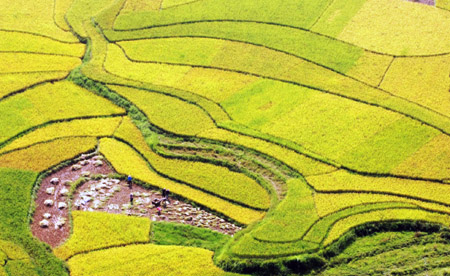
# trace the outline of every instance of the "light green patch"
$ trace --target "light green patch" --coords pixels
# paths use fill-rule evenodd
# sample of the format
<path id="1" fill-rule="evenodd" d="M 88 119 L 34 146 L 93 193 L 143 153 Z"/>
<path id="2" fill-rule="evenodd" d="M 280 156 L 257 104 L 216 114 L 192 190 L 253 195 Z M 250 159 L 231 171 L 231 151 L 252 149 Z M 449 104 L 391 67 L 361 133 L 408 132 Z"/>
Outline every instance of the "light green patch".
<path id="1" fill-rule="evenodd" d="M 347 24 L 351 19 L 359 10 L 367 0 L 355 0 L 351 1 L 345 0 L 334 0 L 330 6 L 326 10 L 318 21 L 311 30 L 317 32 L 334 37 L 336 37 L 340 34 Z"/>
<path id="2" fill-rule="evenodd" d="M 180 22 L 210 20 L 245 20 L 265 22 L 271 22 L 307 28 L 313 24 L 323 11 L 331 0 L 300 1 L 296 0 L 229 0 L 225 1 L 209 0 L 203 0 L 187 5 L 183 5 L 156 12 L 138 12 L 118 15 L 114 28 L 123 30 L 139 28 L 158 25 L 163 25 Z"/>
<path id="3" fill-rule="evenodd" d="M 271 135 L 288 139 L 301 145 L 305 148 L 322 155 L 330 159 L 335 160 L 341 155 L 366 139 L 370 137 L 385 127 L 401 117 L 400 115 L 375 107 L 327 94 L 316 92 L 304 102 L 295 106 L 291 111 L 261 126 L 259 130 Z M 287 96 L 284 101 L 294 101 L 296 98 Z"/>
<path id="4" fill-rule="evenodd" d="M 362 49 L 343 42 L 302 30 L 279 26 L 256 23 L 240 22 L 201 22 L 197 23 L 168 26 L 128 32 L 112 32 L 105 29 L 105 35 L 112 41 L 119 40 L 158 37 L 165 36 L 181 36 L 206 37 L 224 39 L 228 39 L 262 45 L 307 59 L 331 68 L 342 73 L 346 73 L 356 62 L 363 53 Z M 238 60 L 242 56 L 236 56 Z M 261 60 L 268 57 L 260 57 Z M 277 67 L 276 70 L 281 69 Z"/>
<path id="5" fill-rule="evenodd" d="M 32 110 L 34 106 L 31 101 L 22 95 L 17 95 L 0 102 L 0 143 L 15 135 L 17 131 L 25 128 L 33 122 L 32 118 L 34 117 L 29 115 L 31 114 L 26 114 L 26 111 Z"/>
<path id="6" fill-rule="evenodd" d="M 166 62 L 199 65 L 210 65 L 216 53 L 220 48 L 223 43 L 223 41 L 215 39 L 191 38 L 165 38 L 161 39 L 151 39 L 128 41 L 117 43 L 124 48 L 127 55 L 134 60 Z"/>
<path id="7" fill-rule="evenodd" d="M 292 179 L 287 182 L 288 188 L 287 196 L 276 208 L 272 213 L 268 215 L 264 221 L 257 229 L 252 232 L 252 235 L 259 240 L 271 242 L 291 242 L 301 238 L 311 225 L 319 218 L 315 208 L 314 199 L 312 195 L 312 190 L 308 187 L 306 182 L 302 179 Z"/>
<path id="8" fill-rule="evenodd" d="M 66 17 L 68 23 L 77 34 L 83 37 L 88 36 L 83 26 L 84 22 L 90 20 L 91 17 L 95 15 L 101 11 L 110 4 L 112 3 L 112 0 L 98 0 L 94 1 L 86 0 L 75 0 L 67 12 Z"/>
<path id="9" fill-rule="evenodd" d="M 241 123 L 250 127 L 257 128 L 271 121 L 275 121 L 280 116 L 291 111 L 294 107 L 303 103 L 309 99 L 314 93 L 309 89 L 285 83 L 268 80 L 262 80 L 249 87 L 242 90 L 238 93 L 236 93 L 221 103 L 233 119 Z"/>
<path id="10" fill-rule="evenodd" d="M 345 154 L 338 159 L 342 164 L 362 170 L 366 170 L 384 173 L 388 173 L 403 161 L 414 153 L 427 143 L 434 137 L 440 134 L 440 132 L 430 127 L 424 125 L 418 122 L 405 117 L 397 121 L 386 127 Z"/>
<path id="11" fill-rule="evenodd" d="M 360 213 L 377 210 L 382 210 L 390 208 L 409 207 L 415 207 L 415 205 L 409 203 L 393 202 L 389 202 L 387 203 L 378 203 L 362 205 L 357 206 L 350 208 L 344 209 L 331 214 L 320 219 L 307 233 L 304 238 L 305 241 L 320 243 L 327 237 L 328 232 L 335 222 L 347 217 Z"/>

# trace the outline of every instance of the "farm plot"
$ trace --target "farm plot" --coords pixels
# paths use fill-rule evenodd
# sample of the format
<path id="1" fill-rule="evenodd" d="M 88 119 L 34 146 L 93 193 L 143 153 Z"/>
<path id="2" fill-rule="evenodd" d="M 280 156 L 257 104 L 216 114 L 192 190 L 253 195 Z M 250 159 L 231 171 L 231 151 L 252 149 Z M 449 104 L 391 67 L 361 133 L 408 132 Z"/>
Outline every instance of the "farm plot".
<path id="1" fill-rule="evenodd" d="M 163 177 L 150 169 L 147 162 L 135 151 L 126 144 L 110 139 L 102 139 L 100 143 L 100 150 L 111 163 L 114 168 L 120 173 L 128 175 L 133 175 L 137 179 L 141 180 L 157 187 L 170 189 L 174 193 L 190 199 L 200 204 L 225 215 L 243 224 L 249 224 L 261 218 L 264 214 L 264 212 L 251 209 L 234 204 L 228 201 L 184 184 L 179 183 Z"/>
<path id="2" fill-rule="evenodd" d="M 180 5 L 157 13 L 144 11 L 130 14 L 124 14 L 118 16 L 114 26 L 116 29 L 125 30 L 143 28 L 151 26 L 164 25 L 184 22 L 201 21 L 252 21 L 276 23 L 282 25 L 292 25 L 306 28 L 313 24 L 330 1 L 326 0 L 314 1 L 305 2 L 299 5 L 296 1 L 291 0 L 285 1 L 269 1 L 265 0 L 256 2 L 247 0 L 243 1 L 232 0 L 225 3 L 219 3 L 214 0 L 208 0 L 204 1 L 197 1 L 187 5 Z M 253 12 L 258 9 L 258 13 Z"/>
<path id="3" fill-rule="evenodd" d="M 112 273 L 127 274 L 139 267 L 139 273 L 148 274 L 158 274 L 162 273 L 169 275 L 233 275 L 226 273 L 214 265 L 212 261 L 213 252 L 203 249 L 187 247 L 171 246 L 165 246 L 149 244 L 147 245 L 134 245 L 97 251 L 73 257 L 67 262 L 72 275 L 92 275 L 93 272 L 97 275 L 109 275 Z M 130 275 L 139 275 L 137 273 Z"/>
<path id="4" fill-rule="evenodd" d="M 106 100 L 93 94 L 86 90 L 68 81 L 62 81 L 53 84 L 49 83 L 34 88 L 8 98 L 0 102 L 0 107 L 2 134 L 1 142 L 2 142 L 24 131 L 50 121 L 65 120 L 63 119 L 119 114 L 124 110 Z"/>
<path id="5" fill-rule="evenodd" d="M 84 0 L 41 0 L 28 4 L 21 0 L 0 8 L 0 188 L 0 196 L 6 202 L 0 209 L 0 275 L 66 275 L 65 260 L 71 275 L 150 274 L 163 273 L 171 275 L 227 275 L 218 266 L 241 273 L 298 274 L 324 265 L 356 236 L 378 230 L 436 231 L 445 238 L 450 222 L 449 182 L 450 178 L 450 122 L 448 108 L 450 14 L 444 1 L 438 1 L 437 8 L 398 0 L 319 1 L 155 0 L 104 0 L 95 2 Z M 45 197 L 68 198 L 63 212 L 68 222 L 64 228 L 66 236 L 51 244 L 59 260 L 33 236 L 45 209 L 30 208 L 31 197 L 45 193 Z M 160 196 L 154 187 L 170 189 L 175 200 L 157 216 L 149 203 Z M 50 184 L 47 178 L 72 172 L 74 177 L 57 185 Z M 193 225 L 227 234 L 227 238 L 194 231 Z M 81 154 L 94 151 L 98 154 L 92 162 Z M 441 259 L 435 258 L 429 270 L 440 269 Z M 135 182 L 127 185 L 123 178 L 131 174 Z M 438 240 L 434 251 L 445 252 Z M 72 236 L 63 244 L 59 243 L 68 236 L 73 225 Z M 51 220 L 48 232 L 58 225 Z M 192 225 L 176 226 L 173 221 Z M 424 245 L 417 250 L 430 251 Z M 84 212 L 94 210 L 113 213 Z"/>

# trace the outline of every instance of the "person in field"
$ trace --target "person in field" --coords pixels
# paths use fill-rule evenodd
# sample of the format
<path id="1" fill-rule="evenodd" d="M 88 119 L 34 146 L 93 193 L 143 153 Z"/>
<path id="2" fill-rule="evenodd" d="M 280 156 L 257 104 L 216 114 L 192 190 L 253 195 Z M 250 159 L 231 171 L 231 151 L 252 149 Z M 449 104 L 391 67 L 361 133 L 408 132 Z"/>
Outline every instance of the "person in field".
<path id="1" fill-rule="evenodd" d="M 131 190 L 132 188 L 132 179 L 131 175 L 128 175 L 127 180 L 128 185 Z"/>

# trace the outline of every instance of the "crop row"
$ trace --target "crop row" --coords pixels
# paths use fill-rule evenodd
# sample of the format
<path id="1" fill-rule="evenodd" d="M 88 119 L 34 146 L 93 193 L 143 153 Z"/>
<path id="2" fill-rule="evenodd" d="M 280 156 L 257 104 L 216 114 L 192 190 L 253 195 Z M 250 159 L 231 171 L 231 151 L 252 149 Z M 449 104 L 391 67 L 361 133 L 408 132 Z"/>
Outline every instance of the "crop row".
<path id="1" fill-rule="evenodd" d="M 391 61 L 391 56 L 379 54 L 368 51 L 364 51 L 360 48 L 343 42 L 302 30 L 280 26 L 246 22 L 226 22 L 217 21 L 213 22 L 200 22 L 139 30 L 135 31 L 116 31 L 105 29 L 104 32 L 108 39 L 114 41 L 123 41 L 120 46 L 141 44 L 143 39 L 152 39 L 162 38 L 183 40 L 189 42 L 189 38 L 198 40 L 202 38 L 206 38 L 222 40 L 225 45 L 231 44 L 229 41 L 243 42 L 251 45 L 245 45 L 236 53 L 226 48 L 219 51 L 221 58 L 232 59 L 222 53 L 229 52 L 237 61 L 244 57 L 261 64 L 261 61 L 254 58 L 246 53 L 251 49 L 258 49 L 273 56 L 287 60 L 291 64 L 293 60 L 300 58 L 349 76 L 374 86 L 378 85 Z M 173 49 L 170 45 L 164 45 L 172 50 L 164 56 L 174 58 L 172 52 L 177 53 L 181 48 L 185 51 L 190 49 L 189 45 L 180 46 L 180 49 Z M 209 47 L 201 47 L 202 51 L 209 53 Z M 158 47 L 159 42 L 152 40 L 153 47 Z M 139 38 L 141 42 L 133 42 Z M 149 55 L 144 51 L 144 57 Z M 261 56 L 261 52 L 254 55 Z M 132 52 L 126 51 L 132 56 Z M 161 54 L 158 50 L 155 54 Z M 253 70 L 257 68 L 247 67 Z M 233 65 L 227 62 L 228 66 Z M 218 58 L 214 61 L 219 62 Z M 274 62 L 269 60 L 265 62 Z M 263 47 L 268 49 L 260 49 Z"/>
<path id="2" fill-rule="evenodd" d="M 1 8 L 2 16 L 2 20 L 0 23 L 0 29 L 20 31 L 46 36 L 58 41 L 74 43 L 79 43 L 78 39 L 71 33 L 61 30 L 55 23 L 53 19 L 54 1 L 42 0 L 33 1 L 32 4 L 25 0 L 19 0 L 6 6 Z"/>
<path id="3" fill-rule="evenodd" d="M 307 181 L 318 191 L 334 191 L 363 192 L 371 192 L 380 193 L 403 196 L 436 203 L 441 203 L 448 206 L 450 203 L 448 196 L 447 196 L 450 190 L 450 185 L 440 183 L 414 180 L 404 179 L 392 177 L 374 177 L 352 174 L 343 170 L 341 170 L 328 174 L 324 175 L 307 177 Z"/>
<path id="4" fill-rule="evenodd" d="M 288 188 L 287 195 L 276 207 L 272 212 L 268 214 L 264 221 L 259 224 L 252 232 L 252 236 L 258 240 L 270 242 L 288 242 L 300 239 L 312 224 L 319 218 L 315 209 L 315 205 L 311 189 L 308 187 L 306 182 L 302 179 L 292 179 L 287 181 Z"/>
<path id="5" fill-rule="evenodd" d="M 121 245 L 125 245 L 133 243 L 149 242 L 150 220 L 146 218 L 124 216 L 99 212 L 94 212 L 72 211 L 73 224 L 72 233 L 69 239 L 62 245 L 54 249 L 54 254 L 58 257 L 65 260 L 77 254 L 92 251 L 97 249 Z"/>
<path id="6" fill-rule="evenodd" d="M 317 212 L 320 217 L 324 217 L 344 209 L 355 206 L 366 204 L 389 202 L 401 202 L 407 204 L 411 204 L 431 211 L 447 213 L 450 214 L 450 206 L 430 202 L 413 199 L 407 197 L 395 196 L 391 195 L 357 191 L 358 192 L 346 193 L 341 192 L 327 193 L 316 192 L 314 195 L 314 199 Z"/>
<path id="7" fill-rule="evenodd" d="M 97 141 L 96 137 L 78 137 L 74 138 L 64 138 L 45 143 L 41 143 L 27 148 L 0 155 L 0 167 L 13 168 L 25 170 L 29 170 L 39 172 L 46 170 L 53 166 L 57 165 L 63 161 L 71 159 L 82 153 L 92 150 L 96 147 Z"/>
<path id="8" fill-rule="evenodd" d="M 447 118 L 430 110 L 424 108 L 420 105 L 392 95 L 383 90 L 378 89 L 314 64 L 304 61 L 297 64 L 288 70 L 278 72 L 279 78 L 314 88 L 327 93 L 331 93 L 365 103 L 378 106 L 404 114 L 443 130 L 448 134 L 450 131 L 450 122 Z M 179 32 L 183 32 L 191 24 L 184 24 L 181 26 L 170 26 L 162 28 L 164 32 L 170 32 L 170 29 L 175 28 L 174 33 Z M 380 75 L 384 68 L 389 64 L 390 60 L 375 58 L 375 61 L 380 60 L 381 64 L 381 69 L 377 69 Z M 151 29 L 152 32 L 160 28 Z M 375 63 L 374 68 L 379 67 Z M 368 64 L 372 63 L 370 58 Z M 196 86 L 196 90 L 201 89 Z"/>
<path id="9" fill-rule="evenodd" d="M 20 52 L 44 54 L 51 54 L 69 56 L 81 58 L 84 54 L 85 50 L 85 45 L 81 44 L 69 43 L 65 43 L 54 40 L 50 38 L 32 34 L 19 32 L 4 31 L 0 31 L 0 35 L 3 39 L 0 42 L 0 52 Z"/>
<path id="10" fill-rule="evenodd" d="M 205 112 L 195 105 L 189 104 L 173 97 L 158 94 L 136 89 L 125 88 L 117 86 L 109 86 L 115 91 L 130 100 L 145 113 L 151 122 L 168 131 L 186 135 L 198 133 L 197 136 L 205 138 L 209 138 L 233 143 L 252 148 L 277 158 L 296 169 L 305 174 L 318 173 L 329 171 L 332 168 L 283 147 L 272 144 L 272 143 L 249 137 L 217 128 Z M 166 110 L 171 115 L 167 116 Z M 197 132 L 203 129 L 202 133 Z M 184 123 L 189 120 L 189 124 Z M 158 103 L 164 103 L 162 106 Z"/>
<path id="11" fill-rule="evenodd" d="M 217 5 L 216 1 L 207 0 L 176 7 L 171 9 L 163 10 L 157 13 L 152 12 L 148 12 L 121 14 L 117 17 L 114 28 L 122 30 L 151 27 L 152 26 L 171 24 L 181 22 L 186 22 L 221 19 L 225 20 L 271 22 L 308 28 L 317 19 L 326 7 L 329 0 L 309 1 L 299 6 L 295 0 L 279 1 L 272 1 L 264 0 L 256 2 L 250 0 L 238 1 L 235 0 L 226 2 L 224 5 Z"/>
<path id="12" fill-rule="evenodd" d="M 90 117 L 123 113 L 123 109 L 116 106 L 107 100 L 95 95 L 84 89 L 68 81 L 62 81 L 53 84 L 49 83 L 28 90 L 23 93 L 9 97 L 0 102 L 0 126 L 4 138 L 0 142 L 2 142 L 32 127 L 51 121 L 80 117 Z"/>
<path id="13" fill-rule="evenodd" d="M 251 64 L 259 65 L 263 62 L 277 64 L 281 64 L 285 61 L 291 63 L 295 60 L 305 59 L 345 74 L 364 52 L 362 49 L 305 31 L 278 26 L 254 23 L 224 22 L 193 23 L 196 29 L 183 28 L 183 33 L 175 33 L 172 38 L 171 32 L 163 33 L 158 28 L 136 32 L 113 32 L 105 30 L 107 36 L 114 40 L 134 39 L 130 41 L 124 41 L 117 43 L 126 49 L 127 55 L 136 60 L 161 61 L 220 67 L 238 70 L 245 65 L 244 60 Z M 245 66 L 246 70 L 263 70 L 258 66 Z M 136 53 L 137 49 L 146 49 L 140 54 Z M 259 58 L 266 55 L 268 59 L 263 61 Z M 204 52 L 204 57 L 198 56 L 199 51 Z M 375 56 L 376 54 L 366 53 L 366 55 Z M 181 52 L 186 56 L 176 55 Z M 271 74 L 275 73 L 272 66 Z M 160 52 L 166 48 L 167 52 Z M 139 37 L 142 40 L 134 40 Z M 154 51 L 148 51 L 149 47 Z"/>
<path id="14" fill-rule="evenodd" d="M 261 218 L 265 213 L 236 205 L 227 201 L 196 189 L 186 185 L 175 182 L 161 176 L 149 168 L 147 162 L 136 152 L 130 147 L 125 144 L 112 139 L 102 139 L 100 142 L 100 152 L 104 154 L 107 159 L 118 172 L 122 174 L 133 175 L 133 177 L 140 180 L 155 186 L 168 189 L 175 194 L 182 196 L 227 216 L 243 224 L 249 224 Z"/>
<path id="15" fill-rule="evenodd" d="M 240 173 L 230 171 L 226 168 L 205 163 L 163 158 L 152 151 L 147 144 L 139 130 L 133 124 L 128 118 L 125 118 L 121 125 L 116 132 L 115 136 L 122 139 L 135 147 L 140 154 L 142 154 L 156 171 L 171 178 L 181 180 L 201 189 L 222 197 L 254 208 L 267 209 L 270 204 L 270 199 L 267 191 L 252 179 Z"/>
<path id="16" fill-rule="evenodd" d="M 139 107 L 146 115 L 151 123 L 163 129 L 176 134 L 194 136 L 200 132 L 206 130 L 217 127 L 208 115 L 201 109 L 197 106 L 167 95 L 149 92 L 149 91 L 118 86 L 110 86 L 113 90 Z"/>
<path id="17" fill-rule="evenodd" d="M 68 75 L 68 72 L 62 71 L 56 72 L 43 72 L 27 73 L 23 73 L 3 74 L 0 80 L 0 99 L 13 93 L 17 91 L 23 90 L 29 88 L 33 85 L 38 84 L 52 80 L 60 80 L 64 78 Z"/>
<path id="18" fill-rule="evenodd" d="M 340 221 L 353 216 L 357 214 L 364 213 L 376 210 L 388 210 L 398 208 L 415 208 L 414 204 L 399 202 L 384 202 L 382 203 L 377 203 L 371 204 L 369 203 L 340 210 L 334 213 L 328 215 L 322 218 L 316 222 L 306 234 L 303 239 L 310 242 L 321 243 L 327 236 L 327 234 L 333 226 L 335 224 Z"/>
<path id="19" fill-rule="evenodd" d="M 257 78 L 252 76 L 237 73 L 214 69 L 191 68 L 192 66 L 159 64 L 153 63 L 139 63 L 128 60 L 120 48 L 114 44 L 109 44 L 107 56 L 104 66 L 107 71 L 127 79 L 156 85 L 176 88 L 188 91 L 213 100 L 219 102 L 224 99 L 243 88 L 248 84 L 257 80 Z"/>
<path id="20" fill-rule="evenodd" d="M 60 56 L 48 54 L 24 53 L 0 53 L 0 58 L 2 61 L 0 64 L 0 73 L 11 73 L 22 72 L 22 73 L 42 71 L 69 71 L 81 64 L 81 60 L 77 57 L 65 56 Z"/>
<path id="21" fill-rule="evenodd" d="M 433 213 L 427 211 L 414 209 L 388 209 L 386 210 L 381 210 L 365 213 L 357 214 L 341 220 L 334 224 L 329 232 L 327 237 L 324 242 L 324 246 L 328 245 L 350 229 L 358 225 L 370 222 L 378 221 L 401 220 L 414 220 L 423 221 L 441 224 L 445 226 L 448 226 L 450 222 L 450 218 L 448 215 Z"/>
<path id="22" fill-rule="evenodd" d="M 160 77 L 156 79 L 145 73 L 158 64 L 148 63 L 129 63 L 134 65 L 140 73 L 127 73 L 130 77 L 181 88 L 188 87 L 194 91 L 203 95 L 203 91 L 207 91 L 206 96 L 216 100 L 222 100 L 223 104 L 233 118 L 252 127 L 257 127 L 263 132 L 284 137 L 310 148 L 326 157 L 340 161 L 343 165 L 362 171 L 381 173 L 387 173 L 404 159 L 416 151 L 439 132 L 427 126 L 389 111 L 300 87 L 268 80 L 252 85 L 237 92 L 228 91 L 215 96 L 215 91 L 223 91 L 220 87 L 210 86 L 204 82 L 200 85 L 191 85 L 200 81 L 190 73 L 183 71 L 178 74 L 167 73 L 163 81 Z M 347 126 L 350 122 L 354 122 L 356 115 L 359 121 L 367 126 L 358 128 L 358 132 Z M 243 102 L 256 107 L 247 109 L 245 113 L 239 104 Z M 311 120 L 322 123 L 315 128 L 308 127 Z M 324 116 L 323 108 L 323 102 L 327 102 L 327 114 L 331 116 Z M 295 126 L 303 131 L 293 131 L 291 121 L 296 121 Z M 296 93 L 289 90 L 281 90 L 286 86 L 295 90 L 303 90 Z M 284 104 L 284 94 L 289 95 L 289 104 Z M 194 68 L 191 70 L 201 70 L 208 72 L 213 69 Z M 292 94 L 297 95 L 299 101 L 292 101 Z M 402 139 L 402 147 L 398 147 L 397 139 Z M 361 120 L 361 111 L 365 114 L 365 120 Z M 249 110 L 255 112 L 254 116 L 249 116 Z M 350 139 L 339 139 L 345 134 Z M 408 140 L 404 139 L 404 133 L 408 133 Z M 193 80 L 184 84 L 185 78 Z M 169 68 L 174 65 L 158 65 Z M 175 66 L 181 70 L 187 66 Z M 311 94 L 305 101 L 305 93 Z M 118 50 L 113 50 L 114 55 L 119 54 Z M 264 90 L 264 95 L 255 92 Z M 272 89 L 284 93 L 273 93 Z M 319 113 L 321 121 L 316 120 Z M 338 117 L 340 124 L 335 124 Z M 351 129 L 347 134 L 342 132 Z M 330 139 L 336 142 L 329 144 Z M 266 109 L 264 104 L 270 104 Z M 342 116 L 336 117 L 336 112 Z M 181 81 L 173 83 L 177 79 Z M 272 121 L 275 116 L 276 122 Z M 269 112 L 264 111 L 269 108 Z"/>
<path id="23" fill-rule="evenodd" d="M 243 258 L 271 258 L 284 257 L 294 255 L 298 255 L 316 250 L 318 248 L 318 244 L 307 241 L 301 240 L 290 242 L 280 242 L 282 243 L 261 241 L 254 238 L 251 233 L 247 233 L 247 234 L 237 239 L 230 249 L 230 253 L 231 253 L 235 256 Z"/>
<path id="24" fill-rule="evenodd" d="M 113 117 L 111 118 L 99 118 L 80 120 L 75 120 L 52 124 L 35 130 L 24 135 L 14 140 L 4 147 L 0 149 L 0 154 L 6 152 L 29 146 L 36 143 L 64 137 L 83 136 L 90 136 L 94 137 L 107 136 L 112 136 L 114 132 L 122 120 L 122 117 Z"/>
<path id="25" fill-rule="evenodd" d="M 162 274 L 177 275 L 206 275 L 210 276 L 223 275 L 234 275 L 226 273 L 214 265 L 212 260 L 213 252 L 204 249 L 178 246 L 166 246 L 150 244 L 144 245 L 131 245 L 92 252 L 75 256 L 68 261 L 69 269 L 72 276 L 91 275 L 105 276 L 114 274 L 121 275 L 130 275 L 131 272 L 138 272 L 139 275 L 158 275 Z"/>

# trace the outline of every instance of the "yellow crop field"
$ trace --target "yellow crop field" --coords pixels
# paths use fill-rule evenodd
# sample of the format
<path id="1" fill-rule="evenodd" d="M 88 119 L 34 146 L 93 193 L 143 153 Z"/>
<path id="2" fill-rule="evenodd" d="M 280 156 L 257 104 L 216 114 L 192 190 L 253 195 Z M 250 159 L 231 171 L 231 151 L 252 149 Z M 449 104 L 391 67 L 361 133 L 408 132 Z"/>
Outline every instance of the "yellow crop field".
<path id="1" fill-rule="evenodd" d="M 440 8 L 445 9 L 450 11 L 450 1 L 448 0 L 436 0 L 436 6 Z"/>
<path id="2" fill-rule="evenodd" d="M 70 32 L 65 32 L 58 27 L 53 20 L 53 7 L 55 1 L 43 0 L 39 0 L 31 2 L 24 0 L 19 0 L 10 3 L 7 5 L 1 5 L 0 10 L 0 16 L 2 19 L 0 23 L 0 29 L 14 30 L 28 32 L 35 34 L 39 34 L 51 37 L 57 40 L 68 42 L 78 42 L 77 38 Z"/>
<path id="3" fill-rule="evenodd" d="M 419 176 L 436 179 L 450 179 L 450 136 L 442 134 L 435 137 L 412 155 L 392 170 L 392 173 L 403 175 L 409 175 L 415 177 Z"/>
<path id="4" fill-rule="evenodd" d="M 396 58 L 390 67 L 380 87 L 401 97 L 429 108 L 446 116 L 450 116 L 450 95 L 449 91 L 450 83 L 450 54 L 443 56 L 423 57 L 417 58 L 413 57 L 401 58 Z"/>
<path id="5" fill-rule="evenodd" d="M 225 275 L 225 272 L 215 266 L 212 261 L 213 252 L 204 249 L 188 247 L 170 246 L 165 246 L 149 244 L 147 245 L 134 245 L 97 251 L 86 254 L 75 256 L 68 261 L 69 269 L 72 276 L 93 275 L 102 275 L 106 276 L 111 274 L 136 276 L 139 275 L 157 275 L 161 274 L 168 275 L 194 275 L 216 276 Z"/>
<path id="6" fill-rule="evenodd" d="M 406 197 L 387 195 L 389 194 L 378 194 L 367 192 L 341 193 L 322 193 L 318 192 L 313 195 L 317 212 L 320 217 L 324 217 L 333 213 L 352 206 L 360 206 L 366 204 L 387 202 L 386 203 L 400 202 L 413 204 L 419 207 L 433 211 L 444 212 L 450 214 L 450 208 L 444 205 L 413 199 Z"/>
<path id="7" fill-rule="evenodd" d="M 113 44 L 108 45 L 107 57 L 104 64 L 106 71 L 119 76 L 133 80 L 151 83 L 157 85 L 171 86 L 180 80 L 191 68 L 188 66 L 167 65 L 154 63 L 140 63 L 129 61 L 119 47 Z"/>
<path id="8" fill-rule="evenodd" d="M 94 137 L 103 136 L 112 136 L 115 130 L 119 125 L 123 117 L 114 117 L 112 118 L 100 118 L 81 120 L 76 120 L 60 123 L 52 124 L 43 128 L 40 128 L 21 137 L 12 141 L 4 147 L 0 149 L 0 153 L 13 150 L 31 145 L 39 142 L 51 140 L 58 138 L 74 136 L 90 136 Z"/>
<path id="9" fill-rule="evenodd" d="M 446 245 L 450 231 L 450 0 L 441 0 L 81 0 L 2 1 L 0 11 L 0 275 L 179 275 L 307 275 L 440 274 L 450 263 Z M 145 219 L 145 209 L 119 214 L 89 212 L 71 209 L 74 189 L 82 188 L 93 202 L 111 199 L 107 213 L 126 202 L 130 187 L 111 187 L 115 192 L 100 190 L 100 174 L 122 179 L 130 175 L 139 192 L 132 195 L 149 202 L 160 197 L 159 189 L 170 189 L 170 204 L 161 204 L 160 215 Z M 70 194 L 59 188 L 74 180 Z M 406 261 L 424 259 L 427 263 Z"/>
<path id="10" fill-rule="evenodd" d="M 450 14 L 446 11 L 428 6 L 418 5 L 407 1 L 397 0 L 367 0 L 353 18 L 349 22 L 337 38 L 357 45 L 366 49 L 394 55 L 429 55 L 446 53 L 450 47 Z M 440 24 L 428 24 L 431 18 Z"/>
<path id="11" fill-rule="evenodd" d="M 194 186 L 231 200 L 254 208 L 267 209 L 270 205 L 270 198 L 267 191 L 257 182 L 241 173 L 234 172 L 224 167 L 206 163 L 164 158 L 158 155 L 151 150 L 146 143 L 140 132 L 127 117 L 121 124 L 114 135 L 126 141 L 135 147 L 148 161 L 157 171 L 176 179 L 184 181 Z"/>
<path id="12" fill-rule="evenodd" d="M 68 81 L 61 81 L 53 84 L 49 83 L 30 89 L 23 93 L 12 96 L 0 102 L 0 126 L 2 127 L 3 141 L 16 135 L 32 127 L 49 121 L 89 116 L 89 117 L 105 115 L 110 115 L 124 113 L 123 109 L 100 97 Z"/>
<path id="13" fill-rule="evenodd" d="M 118 86 L 109 86 L 115 91 L 137 105 L 145 114 L 152 123 L 161 128 L 174 133 L 185 135 L 195 135 L 202 131 L 215 128 L 215 124 L 204 110 L 195 105 L 167 95 L 136 89 Z"/>
<path id="14" fill-rule="evenodd" d="M 450 191 L 450 185 L 433 182 L 422 181 L 396 178 L 392 177 L 377 177 L 363 176 L 350 173 L 342 170 L 325 175 L 307 177 L 307 181 L 316 189 L 320 191 L 352 191 L 379 192 L 404 196 L 406 196 L 438 203 L 449 204 L 450 201 L 447 195 Z"/>
<path id="15" fill-rule="evenodd" d="M 94 212 L 72 211 L 73 223 L 73 233 L 65 243 L 54 249 L 55 255 L 62 259 L 67 259 L 77 254 L 108 247 L 149 241 L 150 221 L 148 218 L 144 218 L 124 216 L 99 212 Z"/>
<path id="16" fill-rule="evenodd" d="M 56 25 L 61 29 L 65 31 L 70 31 L 70 27 L 67 23 L 65 19 L 65 15 L 68 10 L 72 4 L 73 4 L 74 0 L 56 0 L 54 3 L 54 20 Z"/>
<path id="17" fill-rule="evenodd" d="M 31 53 L 50 54 L 70 56 L 77 57 L 83 57 L 85 50 L 85 45 L 80 43 L 65 43 L 54 40 L 49 38 L 31 34 L 25 33 L 6 31 L 0 31 L 0 36 L 3 38 L 0 42 L 0 52 L 22 52 Z"/>
<path id="18" fill-rule="evenodd" d="M 159 175 L 150 169 L 145 161 L 131 148 L 125 144 L 111 139 L 102 139 L 100 142 L 100 150 L 116 170 L 120 173 L 128 175 L 132 175 L 136 178 L 155 186 L 168 189 L 173 193 L 190 199 L 198 203 L 223 214 L 243 224 L 249 224 L 263 217 L 265 213 L 236 205 L 227 201 L 188 186 L 170 180 Z"/>
<path id="19" fill-rule="evenodd" d="M 28 148 L 0 155 L 0 167 L 28 170 L 39 172 L 46 170 L 66 160 L 72 159 L 76 156 L 94 149 L 97 143 L 97 139 L 92 137 L 86 138 L 65 138 L 46 143 L 38 144 Z"/>
<path id="20" fill-rule="evenodd" d="M 374 86 L 378 86 L 381 82 L 383 78 L 386 71 L 394 58 L 390 56 L 378 54 L 371 52 L 365 51 L 363 55 L 357 60 L 355 65 L 345 74 L 350 76 Z"/>
<path id="21" fill-rule="evenodd" d="M 68 75 L 68 72 L 61 71 L 59 72 L 44 72 L 28 73 L 24 73 L 4 74 L 0 80 L 0 98 L 6 96 L 11 93 L 17 91 L 24 89 L 36 84 L 51 80 L 58 80 L 62 79 Z"/>
<path id="22" fill-rule="evenodd" d="M 0 53 L 0 73 L 30 72 L 45 71 L 69 71 L 81 64 L 81 60 L 77 57 L 61 56 L 48 55 L 44 54 L 20 53 Z"/>
<path id="23" fill-rule="evenodd" d="M 436 213 L 433 213 L 421 210 L 409 209 L 388 209 L 386 210 L 381 210 L 365 213 L 359 214 L 345 218 L 339 221 L 333 225 L 327 237 L 324 242 L 324 245 L 328 245 L 350 229 L 355 226 L 370 222 L 382 221 L 395 220 L 418 220 L 439 223 L 447 226 L 450 220 L 450 216 Z"/>

